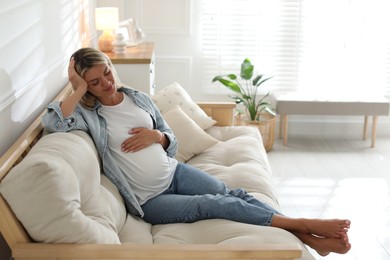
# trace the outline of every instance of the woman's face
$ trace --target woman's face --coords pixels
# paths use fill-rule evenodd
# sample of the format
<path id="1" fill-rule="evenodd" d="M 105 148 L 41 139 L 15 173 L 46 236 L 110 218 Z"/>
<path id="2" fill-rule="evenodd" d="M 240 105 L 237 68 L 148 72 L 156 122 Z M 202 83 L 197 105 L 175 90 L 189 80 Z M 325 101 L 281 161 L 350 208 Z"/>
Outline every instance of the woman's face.
<path id="1" fill-rule="evenodd" d="M 94 66 L 85 72 L 84 78 L 88 84 L 88 91 L 90 92 L 99 99 L 113 95 L 116 92 L 115 81 L 113 74 L 110 68 L 107 64 L 99 64 Z"/>

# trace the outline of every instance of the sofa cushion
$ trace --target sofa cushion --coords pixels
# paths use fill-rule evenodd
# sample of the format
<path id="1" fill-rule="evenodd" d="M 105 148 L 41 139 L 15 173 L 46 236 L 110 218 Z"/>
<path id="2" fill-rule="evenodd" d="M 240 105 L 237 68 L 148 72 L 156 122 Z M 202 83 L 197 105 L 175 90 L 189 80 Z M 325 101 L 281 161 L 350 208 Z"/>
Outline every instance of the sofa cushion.
<path id="1" fill-rule="evenodd" d="M 205 130 L 217 122 L 211 118 L 192 100 L 190 96 L 185 90 L 185 89 L 176 82 L 172 83 L 172 84 L 165 87 L 156 93 L 152 98 L 152 99 L 161 112 L 163 114 L 172 109 L 174 106 L 179 105 L 182 109 L 191 119 L 195 121 L 198 126 Z"/>
<path id="2" fill-rule="evenodd" d="M 296 242 L 294 236 L 285 230 L 236 222 L 220 219 L 212 219 L 208 220 L 203 220 L 192 223 L 183 223 L 173 224 L 157 225 L 153 226 L 152 232 L 154 237 L 154 242 L 157 244 L 180 244 L 184 243 L 189 244 L 227 244 L 250 243 L 277 243 Z M 270 235 L 264 236 L 264 232 Z"/>
<path id="3" fill-rule="evenodd" d="M 122 230 L 119 234 L 119 236 L 121 243 L 132 243 L 149 244 L 153 244 L 153 237 L 151 233 L 152 225 L 146 222 L 140 218 L 129 214 L 128 213 L 127 218 L 125 224 Z"/>
<path id="4" fill-rule="evenodd" d="M 100 184 L 101 177 L 98 157 L 92 141 L 86 133 L 79 131 L 71 133 L 55 133 L 44 136 L 40 140 L 23 160 L 11 170 L 1 183 L 0 191 L 29 234 L 35 241 L 51 243 L 121 243 L 117 234 L 122 228 L 126 218 L 126 211 L 121 199 Z M 107 180 L 103 180 L 109 188 L 110 184 Z"/>
<path id="5" fill-rule="evenodd" d="M 240 244 L 244 245 L 285 244 L 294 244 L 298 243 L 302 249 L 302 259 L 309 260 L 314 260 L 314 258 L 309 252 L 301 241 L 291 233 L 285 230 L 277 228 L 253 225 L 235 222 L 227 220 L 217 219 L 213 219 L 209 220 L 204 220 L 193 223 L 170 224 L 153 226 L 152 231 L 155 244 L 216 244 L 235 245 Z"/>
<path id="6" fill-rule="evenodd" d="M 216 177 L 224 182 L 232 189 L 239 188 L 244 188 L 247 192 L 252 193 L 258 198 L 277 209 L 279 208 L 273 182 L 271 169 L 268 162 L 267 155 L 261 140 L 261 136 L 257 128 L 244 126 L 226 127 L 212 126 L 206 132 L 220 141 L 211 148 L 204 151 L 191 159 L 187 163 L 192 165 Z"/>
<path id="7" fill-rule="evenodd" d="M 176 106 L 162 115 L 172 130 L 177 139 L 178 145 L 178 151 L 176 157 L 177 160 L 181 162 L 186 162 L 194 156 L 202 152 L 208 148 L 212 146 L 218 142 L 215 138 L 212 137 L 199 127 L 188 115 L 184 113 L 180 106 Z"/>

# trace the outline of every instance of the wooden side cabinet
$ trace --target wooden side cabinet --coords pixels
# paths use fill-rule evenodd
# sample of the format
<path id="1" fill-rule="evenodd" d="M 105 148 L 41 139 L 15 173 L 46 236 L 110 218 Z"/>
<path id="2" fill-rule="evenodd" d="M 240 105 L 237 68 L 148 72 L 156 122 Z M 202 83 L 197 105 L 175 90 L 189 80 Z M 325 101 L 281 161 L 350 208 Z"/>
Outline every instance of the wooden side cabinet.
<path id="1" fill-rule="evenodd" d="M 154 95 L 155 83 L 155 68 L 154 47 L 154 43 L 150 42 L 143 42 L 136 46 L 126 48 L 126 52 L 123 54 L 116 54 L 112 52 L 105 54 L 110 58 L 121 81 L 125 85 L 131 87 L 146 93 L 150 95 Z"/>
<path id="2" fill-rule="evenodd" d="M 198 106 L 210 117 L 217 121 L 216 126 L 232 126 L 234 122 L 233 123 L 233 118 L 234 110 L 236 107 L 236 103 L 232 102 L 197 102 Z"/>

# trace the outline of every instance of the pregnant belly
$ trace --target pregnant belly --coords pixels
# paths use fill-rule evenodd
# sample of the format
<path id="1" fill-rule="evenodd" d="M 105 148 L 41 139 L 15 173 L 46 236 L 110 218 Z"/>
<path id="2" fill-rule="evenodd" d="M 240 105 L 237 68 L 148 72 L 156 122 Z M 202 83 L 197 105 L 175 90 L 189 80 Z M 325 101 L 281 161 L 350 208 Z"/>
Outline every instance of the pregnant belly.
<path id="1" fill-rule="evenodd" d="M 160 144 L 155 143 L 139 151 L 131 153 L 125 153 L 121 151 L 114 152 L 114 155 L 120 167 L 126 175 L 132 184 L 134 184 L 139 187 L 143 187 L 147 189 L 149 187 L 157 187 L 168 178 L 171 172 L 171 165 L 170 160 L 173 160 L 167 156 L 163 148 Z"/>

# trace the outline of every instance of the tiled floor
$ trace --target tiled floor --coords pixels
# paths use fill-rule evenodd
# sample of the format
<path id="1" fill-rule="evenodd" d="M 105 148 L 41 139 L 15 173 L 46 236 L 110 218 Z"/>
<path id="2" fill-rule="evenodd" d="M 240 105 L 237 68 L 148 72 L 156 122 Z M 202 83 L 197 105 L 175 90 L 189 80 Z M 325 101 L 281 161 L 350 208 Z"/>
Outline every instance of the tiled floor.
<path id="1" fill-rule="evenodd" d="M 280 204 L 283 212 L 287 215 L 294 217 L 332 218 L 349 218 L 352 222 L 349 235 L 352 246 L 351 251 L 345 255 L 331 254 L 323 259 L 314 252 L 317 259 L 386 260 L 390 259 L 390 138 L 377 138 L 376 148 L 370 148 L 370 141 L 363 141 L 358 138 L 336 137 L 290 137 L 288 147 L 283 146 L 281 140 L 276 140 L 272 151 L 268 155 L 275 179 Z"/>

